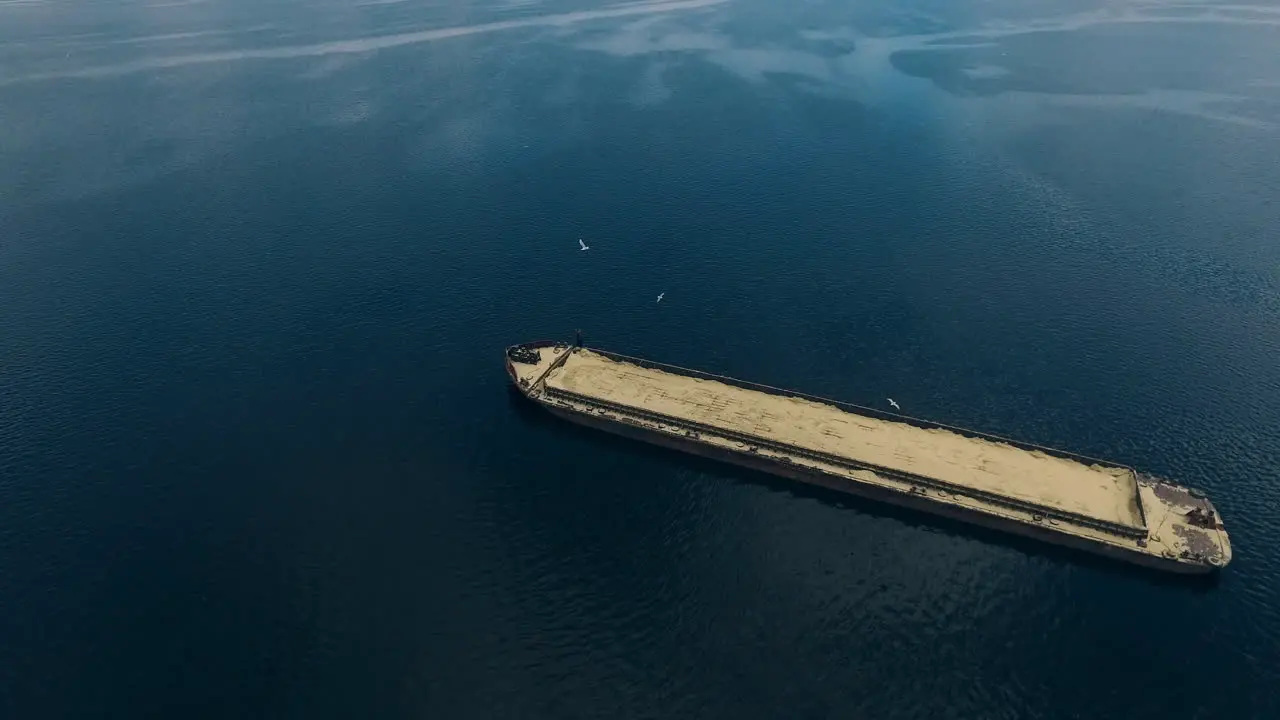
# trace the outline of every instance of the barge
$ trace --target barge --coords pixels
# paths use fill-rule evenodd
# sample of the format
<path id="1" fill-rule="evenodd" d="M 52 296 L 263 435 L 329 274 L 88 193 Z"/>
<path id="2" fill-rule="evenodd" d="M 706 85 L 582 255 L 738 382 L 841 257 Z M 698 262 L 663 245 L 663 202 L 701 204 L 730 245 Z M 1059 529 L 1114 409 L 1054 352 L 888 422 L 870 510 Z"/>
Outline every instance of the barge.
<path id="1" fill-rule="evenodd" d="M 557 416 L 582 425 L 846 493 L 906 507 L 1166 571 L 1197 574 L 1216 571 L 1231 561 L 1231 544 L 1215 508 L 1203 493 L 1119 464 L 956 427 L 762 385 L 563 342 L 539 341 L 506 348 L 506 370 L 518 392 Z"/>

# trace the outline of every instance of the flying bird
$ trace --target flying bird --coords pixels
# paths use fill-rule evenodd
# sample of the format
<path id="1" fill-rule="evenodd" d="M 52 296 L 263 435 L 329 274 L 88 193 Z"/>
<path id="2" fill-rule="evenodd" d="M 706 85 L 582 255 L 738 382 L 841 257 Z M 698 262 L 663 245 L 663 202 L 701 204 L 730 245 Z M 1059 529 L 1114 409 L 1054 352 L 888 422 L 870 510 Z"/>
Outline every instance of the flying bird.
<path id="1" fill-rule="evenodd" d="M 660 303 L 665 295 L 665 292 L 659 294 L 656 301 Z"/>
<path id="2" fill-rule="evenodd" d="M 891 398 L 887 398 L 889 404 L 894 408 L 898 410 L 902 410 L 901 409 L 898 403 Z"/>
<path id="3" fill-rule="evenodd" d="M 580 250 L 585 251 L 590 249 L 584 242 L 580 237 L 579 242 L 580 246 Z"/>

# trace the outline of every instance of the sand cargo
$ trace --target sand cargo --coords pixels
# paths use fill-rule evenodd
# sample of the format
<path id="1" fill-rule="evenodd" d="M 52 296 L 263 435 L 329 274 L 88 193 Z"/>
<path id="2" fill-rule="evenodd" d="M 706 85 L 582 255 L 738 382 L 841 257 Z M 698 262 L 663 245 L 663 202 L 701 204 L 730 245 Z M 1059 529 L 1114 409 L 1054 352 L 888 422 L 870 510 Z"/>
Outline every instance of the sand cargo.
<path id="1" fill-rule="evenodd" d="M 614 353 L 550 340 L 507 347 L 506 370 L 520 393 L 559 417 L 590 427 L 847 493 L 899 505 L 1163 570 L 1184 573 L 1208 573 L 1224 566 L 1231 560 L 1231 545 L 1214 506 L 1202 493 L 1118 464 L 977 432 Z"/>

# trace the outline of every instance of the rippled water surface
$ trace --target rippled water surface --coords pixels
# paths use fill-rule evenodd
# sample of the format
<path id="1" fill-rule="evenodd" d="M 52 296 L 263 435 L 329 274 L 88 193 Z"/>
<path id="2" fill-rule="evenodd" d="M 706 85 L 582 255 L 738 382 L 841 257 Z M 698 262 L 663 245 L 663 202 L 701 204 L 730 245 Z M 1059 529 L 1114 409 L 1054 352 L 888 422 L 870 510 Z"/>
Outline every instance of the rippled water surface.
<path id="1" fill-rule="evenodd" d="M 253 717 L 1280 718 L 1280 5 L 1111 0 L 866 0 L 477 1 L 401 0 L 0 0 L 0 717 Z M 507 388 L 499 351 L 508 343 L 573 333 L 602 347 L 871 405 L 893 396 L 907 413 L 1115 459 L 1207 490 L 1231 529 L 1237 559 L 1215 582 L 1181 582 L 569 427 L 519 403 Z"/>

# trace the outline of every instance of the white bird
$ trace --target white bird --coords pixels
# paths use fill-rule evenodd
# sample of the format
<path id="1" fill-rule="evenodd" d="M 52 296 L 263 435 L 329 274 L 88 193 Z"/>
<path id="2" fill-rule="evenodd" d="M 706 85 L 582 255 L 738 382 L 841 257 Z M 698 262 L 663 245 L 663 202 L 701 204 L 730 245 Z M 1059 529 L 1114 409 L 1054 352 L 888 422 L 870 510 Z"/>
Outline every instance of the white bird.
<path id="1" fill-rule="evenodd" d="M 580 246 L 580 250 L 585 251 L 590 249 L 584 242 L 580 237 L 579 242 Z"/>
<path id="2" fill-rule="evenodd" d="M 891 398 L 887 398 L 889 404 L 894 408 L 898 410 L 902 410 L 901 409 L 898 403 Z"/>
<path id="3" fill-rule="evenodd" d="M 665 295 L 665 292 L 659 294 L 656 301 L 660 303 Z"/>

